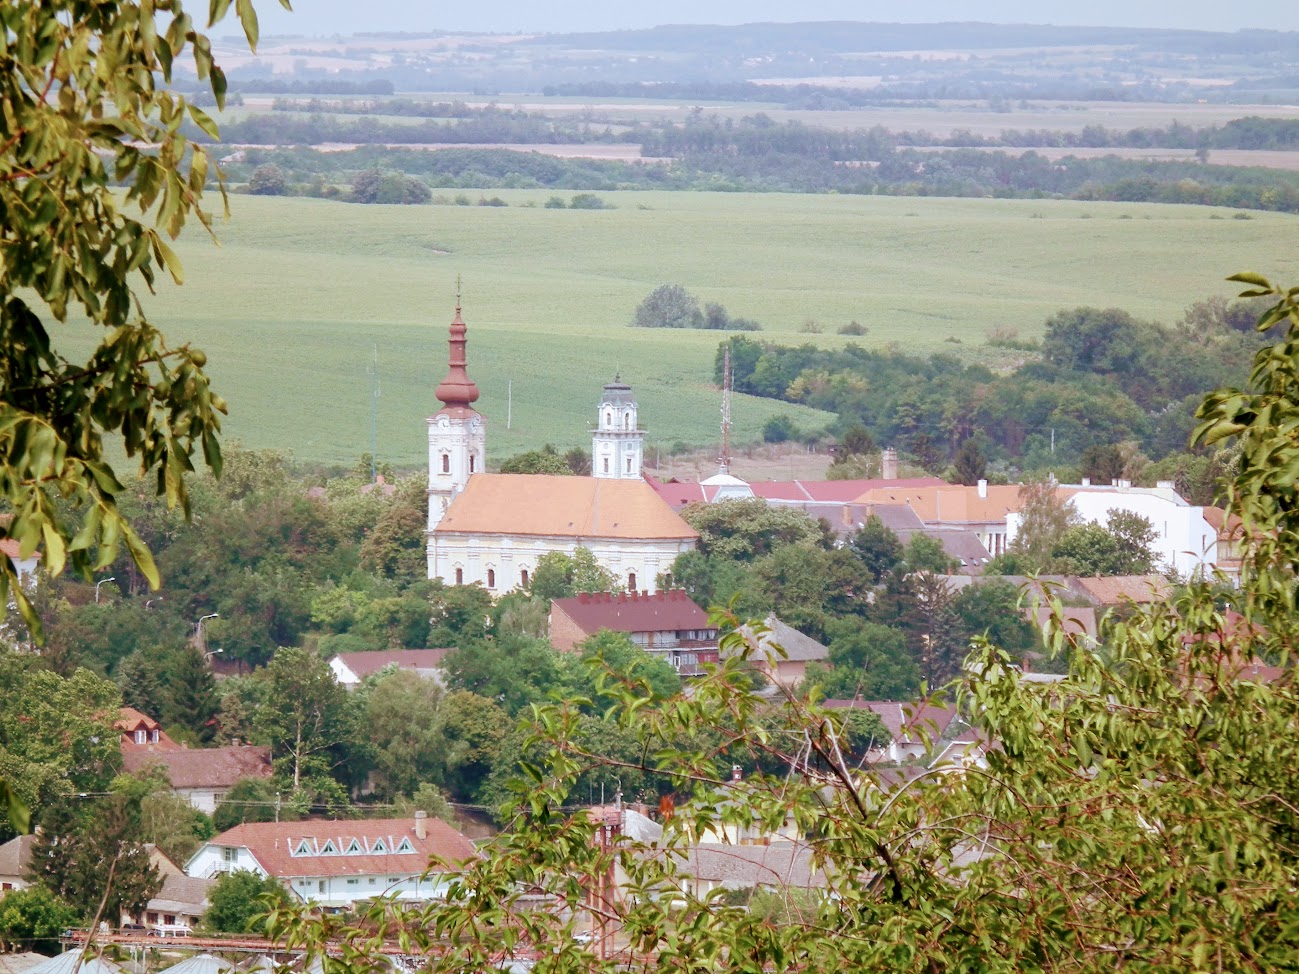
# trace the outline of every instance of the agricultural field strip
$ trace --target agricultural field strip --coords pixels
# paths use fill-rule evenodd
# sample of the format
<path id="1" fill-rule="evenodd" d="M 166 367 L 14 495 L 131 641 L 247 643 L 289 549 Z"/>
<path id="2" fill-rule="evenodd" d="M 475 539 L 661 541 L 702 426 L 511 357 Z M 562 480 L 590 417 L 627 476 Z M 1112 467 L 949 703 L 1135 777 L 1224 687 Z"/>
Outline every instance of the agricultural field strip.
<path id="1" fill-rule="evenodd" d="M 184 289 L 165 286 L 149 301 L 150 313 L 173 339 L 192 340 L 208 352 L 219 389 L 233 405 L 227 433 L 251 445 L 288 447 L 304 460 L 344 464 L 369 447 L 370 362 L 378 345 L 381 387 L 378 414 L 381 455 L 403 465 L 417 464 L 424 451 L 422 419 L 437 408 L 431 392 L 444 371 L 445 333 L 458 275 L 463 279 L 472 369 L 483 391 L 495 458 L 548 442 L 564 447 L 588 443 L 594 394 L 619 367 L 636 388 L 652 442 L 706 444 L 716 439 L 718 400 L 710 378 L 720 332 L 637 330 L 626 325 L 636 304 L 658 283 L 673 282 L 765 326 L 759 337 L 787 343 L 843 344 L 835 329 L 854 319 L 870 329 L 862 343 L 987 359 L 986 335 L 999 327 L 1033 338 L 1051 312 L 1079 305 L 1115 306 L 1170 322 L 1194 299 L 1233 291 L 1221 278 L 1246 267 L 1291 280 L 1299 270 L 1299 226 L 1292 217 L 1261 212 L 1244 221 L 1210 208 L 1127 204 L 791 195 L 627 192 L 601 194 L 616 210 L 544 210 L 548 191 L 495 190 L 510 207 L 381 207 L 302 199 L 233 198 L 233 222 L 218 227 L 219 250 L 196 232 L 178 242 L 188 272 Z M 826 414 L 746 397 L 736 407 L 737 437 L 752 439 L 769 416 L 788 411 L 802 428 L 824 426 Z M 506 430 L 507 397 L 512 397 L 512 427 Z"/>

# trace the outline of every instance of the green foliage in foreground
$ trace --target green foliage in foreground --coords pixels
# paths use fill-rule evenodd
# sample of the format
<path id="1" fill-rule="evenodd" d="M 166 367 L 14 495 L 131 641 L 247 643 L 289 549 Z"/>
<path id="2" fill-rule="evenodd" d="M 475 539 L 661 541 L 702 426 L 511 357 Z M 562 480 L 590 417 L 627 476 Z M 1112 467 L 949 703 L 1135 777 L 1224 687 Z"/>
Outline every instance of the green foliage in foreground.
<path id="1" fill-rule="evenodd" d="M 1255 393 L 1224 391 L 1203 404 L 1203 437 L 1240 436 L 1246 459 L 1231 488 L 1232 507 L 1250 526 L 1239 608 L 1247 624 L 1230 626 L 1210 584 L 1200 584 L 1115 626 L 1105 659 L 1070 641 L 1057 603 L 1052 645 L 1069 656 L 1069 674 L 1057 685 L 1026 681 L 1001 649 L 977 642 L 949 691 L 955 704 L 995 745 L 978 765 L 925 773 L 901 787 L 846 758 L 839 716 L 795 697 L 773 704 L 748 691 L 741 658 L 731 658 L 686 694 L 658 702 L 645 682 L 608 675 L 604 689 L 618 699 L 605 718 L 641 744 L 636 758 L 597 757 L 589 748 L 580 707 L 570 700 L 536 710 L 524 780 L 516 783 L 515 824 L 452 884 L 445 900 L 407 912 L 383 903 L 360 922 L 280 912 L 272 925 L 276 935 L 321 957 L 328 946 L 340 971 L 378 971 L 373 935 L 400 938 L 430 971 L 484 970 L 528 951 L 538 972 L 641 970 L 1051 971 L 1292 970 L 1299 945 L 1299 779 L 1299 696 L 1289 676 L 1268 684 L 1241 677 L 1239 666 L 1261 651 L 1288 665 L 1299 628 L 1290 606 L 1299 585 L 1299 536 L 1289 528 L 1299 515 L 1292 470 L 1299 456 L 1284 424 L 1299 417 L 1299 294 L 1260 285 L 1282 301 L 1274 317 L 1287 319 L 1287 339 L 1259 357 Z M 699 892 L 684 882 L 683 866 L 700 833 L 725 822 L 775 829 L 791 820 L 809 838 L 816 876 L 811 895 L 773 883 L 782 908 Z M 655 850 L 621 836 L 604 849 L 588 815 L 566 811 L 574 783 L 597 768 L 653 772 L 674 778 L 680 799 Z M 602 906 L 600 925 L 617 932 L 619 955 L 572 943 L 572 920 L 534 906 L 539 894 L 573 906 L 617 860 L 627 876 L 624 893 Z M 729 783 L 729 765 L 741 754 L 760 755 L 762 770 Z M 681 738 L 682 729 L 717 732 L 698 748 Z"/>
<path id="2" fill-rule="evenodd" d="M 180 133 L 187 120 L 215 139 L 217 128 L 206 114 L 170 88 L 174 62 L 191 53 L 198 78 L 222 106 L 226 79 L 213 62 L 208 38 L 197 31 L 177 0 L 164 4 L 22 0 L 4 7 L 0 81 L 0 210 L 4 271 L 0 278 L 0 498 L 9 514 L 0 535 L 18 541 L 24 557 L 40 550 L 41 565 L 53 576 L 68 568 L 83 576 L 105 567 L 125 548 L 154 589 L 160 578 L 147 547 L 116 507 L 121 484 L 105 446 L 123 451 L 171 505 L 189 509 L 184 479 L 196 451 L 217 471 L 222 463 L 217 437 L 226 403 L 209 388 L 205 354 L 189 345 L 172 345 L 146 318 L 136 289 L 152 290 L 161 273 L 180 283 L 185 274 L 170 245 L 191 218 L 208 228 L 212 220 L 200 203 L 210 172 L 208 154 Z M 13 599 L 33 634 L 39 637 L 39 621 L 7 555 L 0 559 L 0 603 Z M 95 336 L 85 359 L 65 357 L 65 344 L 51 339 L 50 325 L 82 320 Z M 251 1 L 241 0 L 236 10 L 251 46 L 257 43 L 257 20 Z M 231 4 L 212 0 L 211 23 L 221 20 Z"/>
<path id="3" fill-rule="evenodd" d="M 204 930 L 219 933 L 257 933 L 258 920 L 272 909 L 288 905 L 289 897 L 282 884 L 271 876 L 263 877 L 246 869 L 220 875 L 215 885 L 208 895 L 209 907 L 201 920 Z"/>

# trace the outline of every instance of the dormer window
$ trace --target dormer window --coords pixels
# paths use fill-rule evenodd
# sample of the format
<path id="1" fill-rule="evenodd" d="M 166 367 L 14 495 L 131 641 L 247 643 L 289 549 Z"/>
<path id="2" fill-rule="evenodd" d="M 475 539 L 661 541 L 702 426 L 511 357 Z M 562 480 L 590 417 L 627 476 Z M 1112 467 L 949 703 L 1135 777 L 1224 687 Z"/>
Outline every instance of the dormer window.
<path id="1" fill-rule="evenodd" d="M 345 854 L 350 855 L 364 854 L 364 850 L 359 841 L 355 838 L 353 838 L 345 850 Z"/>
<path id="2" fill-rule="evenodd" d="M 338 851 L 337 848 L 331 839 L 326 841 L 324 845 L 319 848 L 318 855 L 337 855 Z"/>
<path id="3" fill-rule="evenodd" d="M 313 848 L 309 840 L 304 838 L 300 842 L 292 854 L 295 856 L 309 856 L 313 854 Z"/>
<path id="4" fill-rule="evenodd" d="M 375 840 L 371 847 L 370 854 L 385 854 L 389 851 L 387 845 L 382 838 L 380 838 Z"/>
<path id="5" fill-rule="evenodd" d="M 134 737 L 135 743 L 142 745 L 147 743 L 147 731 L 142 728 L 135 730 Z"/>
<path id="6" fill-rule="evenodd" d="M 412 853 L 415 851 L 413 846 L 408 838 L 403 838 L 401 842 L 395 850 L 395 854 Z"/>
<path id="7" fill-rule="evenodd" d="M 150 733 L 150 742 L 155 743 L 159 742 L 159 733 L 158 729 L 153 729 Z"/>

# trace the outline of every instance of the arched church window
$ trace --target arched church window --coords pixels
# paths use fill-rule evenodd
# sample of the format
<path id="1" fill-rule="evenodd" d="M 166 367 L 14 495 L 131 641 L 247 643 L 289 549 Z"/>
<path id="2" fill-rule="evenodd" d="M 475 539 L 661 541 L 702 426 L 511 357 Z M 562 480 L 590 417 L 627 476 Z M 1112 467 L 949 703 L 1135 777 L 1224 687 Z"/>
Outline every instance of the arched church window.
<path id="1" fill-rule="evenodd" d="M 606 411 L 605 418 L 605 425 L 608 427 L 612 427 L 612 411 Z"/>
<path id="2" fill-rule="evenodd" d="M 468 458 L 469 462 L 469 473 L 475 472 L 475 455 L 471 453 Z"/>
<path id="3" fill-rule="evenodd" d="M 609 460 L 607 457 L 603 459 L 603 473 L 608 474 L 609 472 Z"/>
<path id="4" fill-rule="evenodd" d="M 624 416 L 624 427 L 627 431 L 632 429 L 632 415 L 630 411 L 627 411 Z"/>
<path id="5" fill-rule="evenodd" d="M 489 568 L 487 571 L 487 587 L 490 589 L 495 588 L 496 584 L 495 573 L 494 569 Z"/>
<path id="6" fill-rule="evenodd" d="M 463 568 L 455 568 L 455 585 L 463 585 Z"/>
<path id="7" fill-rule="evenodd" d="M 637 578 L 635 572 L 629 572 L 628 577 L 628 590 L 633 592 L 637 590 Z"/>
<path id="8" fill-rule="evenodd" d="M 633 471 L 633 457 L 626 457 L 626 473 L 631 474 Z"/>
<path id="9" fill-rule="evenodd" d="M 441 468 L 443 473 L 450 473 L 450 466 L 449 455 L 445 453 L 441 455 Z"/>
<path id="10" fill-rule="evenodd" d="M 520 577 L 521 585 L 525 587 L 529 584 L 529 571 L 525 568 L 521 570 Z"/>

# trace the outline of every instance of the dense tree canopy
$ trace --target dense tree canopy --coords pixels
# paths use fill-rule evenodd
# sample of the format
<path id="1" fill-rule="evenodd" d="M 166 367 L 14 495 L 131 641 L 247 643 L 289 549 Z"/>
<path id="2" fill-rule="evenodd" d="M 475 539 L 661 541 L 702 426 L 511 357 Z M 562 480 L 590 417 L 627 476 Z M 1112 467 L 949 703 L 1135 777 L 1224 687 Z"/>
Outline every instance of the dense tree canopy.
<path id="1" fill-rule="evenodd" d="M 181 132 L 186 118 L 215 138 L 217 128 L 203 111 L 170 88 L 173 68 L 188 52 L 219 105 L 224 103 L 225 77 L 213 63 L 209 44 L 177 2 L 161 7 L 113 1 L 95 4 L 60 0 L 11 4 L 5 11 L 0 94 L 0 207 L 5 271 L 0 280 L 0 495 L 12 516 L 0 529 L 27 554 L 37 551 L 51 576 L 70 568 L 83 577 L 110 564 L 123 546 L 152 587 L 160 581 L 152 556 L 116 505 L 122 488 L 105 448 L 111 443 L 147 473 L 170 505 L 189 505 L 184 479 L 196 450 L 214 470 L 222 464 L 217 438 L 225 402 L 209 387 L 204 353 L 187 345 L 173 346 L 147 319 L 135 292 L 154 288 L 161 273 L 182 281 L 181 264 L 168 244 L 191 218 L 210 226 L 200 195 L 212 174 L 208 154 Z M 14 598 L 32 628 L 39 626 L 7 556 L 0 558 L 0 599 Z M 84 343 L 53 340 L 50 326 L 70 320 L 98 335 Z M 250 2 L 236 8 L 251 45 L 257 41 L 257 21 Z M 86 359 L 67 358 L 65 349 L 79 344 L 91 347 Z M 213 22 L 222 18 L 229 2 L 212 3 Z"/>

